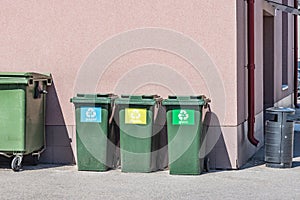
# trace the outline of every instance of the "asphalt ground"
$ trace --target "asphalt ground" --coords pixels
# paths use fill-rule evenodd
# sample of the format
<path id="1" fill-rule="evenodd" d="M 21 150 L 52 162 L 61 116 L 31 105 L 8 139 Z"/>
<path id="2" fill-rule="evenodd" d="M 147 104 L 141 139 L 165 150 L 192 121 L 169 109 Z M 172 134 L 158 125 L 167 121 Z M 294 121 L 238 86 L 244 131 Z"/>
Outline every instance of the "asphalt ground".
<path id="1" fill-rule="evenodd" d="M 300 175 L 299 158 L 296 166 L 290 169 L 280 169 L 268 168 L 261 164 L 243 169 L 239 170 L 225 171 L 214 171 L 197 176 L 192 176 L 170 175 L 167 170 L 153 173 L 121 173 L 119 169 L 106 172 L 89 172 L 77 171 L 76 166 L 39 165 L 35 167 L 25 166 L 23 171 L 17 173 L 5 168 L 0 169 L 1 199 L 236 199 L 300 199 Z"/>
<path id="2" fill-rule="evenodd" d="M 277 169 L 265 167 L 264 160 L 264 149 L 261 149 L 241 170 L 218 170 L 212 171 L 195 176 L 170 175 L 168 170 L 151 173 L 122 173 L 119 169 L 106 172 L 93 172 L 77 171 L 77 166 L 38 165 L 36 166 L 24 166 L 22 171 L 18 172 L 13 172 L 8 165 L 0 164 L 0 199 L 232 199 L 236 198 L 243 199 L 300 199 L 300 165 L 299 142 L 300 132 L 295 132 L 295 155 L 292 168 L 286 169 Z"/>
<path id="3" fill-rule="evenodd" d="M 119 169 L 106 172 L 92 172 L 78 171 L 76 166 L 70 166 L 48 165 L 41 164 L 36 166 L 24 166 L 22 171 L 18 172 L 14 172 L 10 169 L 8 164 L 0 164 L 0 199 L 147 199 L 235 199 L 300 199 L 300 124 L 296 124 L 295 127 L 294 155 L 292 168 L 284 169 L 269 168 L 265 166 L 264 159 L 264 148 L 260 149 L 254 157 L 240 170 L 216 170 L 208 172 L 195 176 L 170 175 L 168 170 L 151 173 L 122 173 Z"/>

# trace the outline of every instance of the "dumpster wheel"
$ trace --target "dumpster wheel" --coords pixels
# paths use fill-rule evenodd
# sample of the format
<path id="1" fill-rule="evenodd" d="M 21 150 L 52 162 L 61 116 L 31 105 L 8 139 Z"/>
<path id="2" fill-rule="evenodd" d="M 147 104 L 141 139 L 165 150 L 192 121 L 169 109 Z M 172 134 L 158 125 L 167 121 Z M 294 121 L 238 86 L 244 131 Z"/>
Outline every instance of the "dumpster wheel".
<path id="1" fill-rule="evenodd" d="M 20 155 L 16 155 L 13 159 L 11 163 L 11 167 L 13 171 L 17 172 L 18 170 L 19 172 L 22 166 L 22 157 L 24 156 Z"/>
<path id="2" fill-rule="evenodd" d="M 37 155 L 32 155 L 32 164 L 34 165 L 38 165 L 39 161 L 40 154 L 39 156 L 39 154 Z"/>

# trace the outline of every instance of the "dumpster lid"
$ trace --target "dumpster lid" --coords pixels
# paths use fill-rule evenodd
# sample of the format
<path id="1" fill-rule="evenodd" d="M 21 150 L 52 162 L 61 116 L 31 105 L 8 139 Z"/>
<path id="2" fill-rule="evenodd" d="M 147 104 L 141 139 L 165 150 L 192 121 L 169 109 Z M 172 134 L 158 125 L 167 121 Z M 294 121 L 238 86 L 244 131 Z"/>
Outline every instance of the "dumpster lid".
<path id="1" fill-rule="evenodd" d="M 106 94 L 78 94 L 74 97 L 70 99 L 70 102 L 77 103 L 94 103 L 107 104 L 111 103 L 111 101 L 117 98 L 117 95 L 111 94 L 113 93 L 110 93 Z"/>
<path id="2" fill-rule="evenodd" d="M 52 77 L 50 73 L 46 74 L 42 74 L 33 72 L 0 72 L 0 84 L 32 84 L 32 81 L 35 80 L 45 80 L 48 86 L 52 84 Z"/>
<path id="3" fill-rule="evenodd" d="M 292 108 L 282 107 L 270 107 L 272 108 L 267 108 L 266 111 L 270 113 L 271 112 L 275 112 L 290 113 L 294 113 L 295 111 L 296 110 Z"/>
<path id="4" fill-rule="evenodd" d="M 197 96 L 168 96 L 168 99 L 165 100 L 161 103 L 166 106 L 183 105 L 192 105 L 201 106 L 205 105 L 211 101 L 208 99 L 203 95 L 199 95 Z"/>
<path id="5" fill-rule="evenodd" d="M 116 100 L 116 104 L 120 104 L 127 105 L 131 104 L 131 105 L 135 104 L 133 105 L 155 105 L 157 101 L 162 101 L 162 98 L 160 96 L 156 95 L 121 95 L 121 98 L 120 98 Z"/>

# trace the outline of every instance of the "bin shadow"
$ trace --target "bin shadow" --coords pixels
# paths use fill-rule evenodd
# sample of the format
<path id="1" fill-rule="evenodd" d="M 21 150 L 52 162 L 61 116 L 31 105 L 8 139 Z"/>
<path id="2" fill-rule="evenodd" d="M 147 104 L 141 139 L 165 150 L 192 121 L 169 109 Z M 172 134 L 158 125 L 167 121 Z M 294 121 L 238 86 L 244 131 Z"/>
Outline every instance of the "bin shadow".
<path id="1" fill-rule="evenodd" d="M 296 157 L 300 157 L 300 133 L 299 131 L 295 131 L 294 134 L 294 158 Z"/>
<path id="2" fill-rule="evenodd" d="M 232 168 L 231 163 L 229 158 L 229 154 L 225 142 L 223 134 L 219 120 L 217 115 L 209 109 L 209 111 L 205 113 L 204 119 L 203 122 L 203 135 L 200 153 L 200 157 L 205 158 L 205 162 L 208 162 L 209 172 L 216 172 L 219 170 L 230 169 Z"/>
<path id="3" fill-rule="evenodd" d="M 292 166 L 292 168 L 300 167 L 300 161 L 293 161 Z"/>
<path id="4" fill-rule="evenodd" d="M 11 159 L 3 156 L 0 156 L 0 169 L 9 168 L 10 168 L 10 165 Z"/>
<path id="5" fill-rule="evenodd" d="M 63 166 L 62 164 L 45 164 L 41 163 L 37 164 L 33 164 L 32 160 L 31 155 L 27 155 L 23 157 L 22 167 L 20 171 L 37 170 L 52 168 L 55 168 Z M 11 162 L 12 158 L 9 158 L 2 156 L 0 158 L 0 169 L 11 169 Z"/>
<path id="6" fill-rule="evenodd" d="M 53 81 L 52 85 L 47 88 L 48 94 L 47 93 L 46 110 L 46 129 L 45 133 L 46 137 L 46 149 L 41 155 L 40 159 L 40 163 L 47 164 L 55 164 L 66 165 L 75 164 L 75 159 L 71 144 L 73 135 L 73 126 L 70 126 L 67 128 L 61 108 L 58 96 L 56 91 L 55 82 Z M 69 130 L 71 133 L 71 139 L 69 136 Z"/>
<path id="7" fill-rule="evenodd" d="M 292 167 L 300 167 L 300 133 L 299 131 L 295 131 L 294 134 L 294 151 L 293 158 L 296 159 L 297 159 L 297 161 L 293 161 L 293 163 Z"/>
<path id="8" fill-rule="evenodd" d="M 159 106 L 158 111 L 157 109 L 157 114 L 154 120 L 153 129 L 154 134 L 152 137 L 152 145 L 151 149 L 152 155 L 151 160 L 152 158 L 152 164 L 151 168 L 155 171 L 160 170 L 165 170 L 168 166 L 168 161 L 169 163 L 168 156 L 168 144 L 167 129 L 166 112 L 166 108 L 163 106 Z"/>

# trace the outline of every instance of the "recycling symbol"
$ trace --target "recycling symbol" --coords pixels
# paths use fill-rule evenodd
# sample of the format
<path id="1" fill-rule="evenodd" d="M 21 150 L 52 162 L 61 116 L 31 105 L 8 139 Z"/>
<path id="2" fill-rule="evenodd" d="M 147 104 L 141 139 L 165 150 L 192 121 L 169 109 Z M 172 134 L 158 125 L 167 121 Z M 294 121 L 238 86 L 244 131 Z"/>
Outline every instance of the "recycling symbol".
<path id="1" fill-rule="evenodd" d="M 179 114 L 178 115 L 179 120 L 182 121 L 186 121 L 189 117 L 189 116 L 186 110 L 181 110 Z"/>
<path id="2" fill-rule="evenodd" d="M 86 117 L 89 118 L 95 118 L 96 117 L 96 113 L 94 109 L 92 108 L 88 108 L 88 110 L 86 112 Z"/>
<path id="3" fill-rule="evenodd" d="M 140 119 L 141 115 L 139 111 L 140 110 L 132 110 L 132 112 L 130 114 L 131 119 L 136 120 Z"/>

